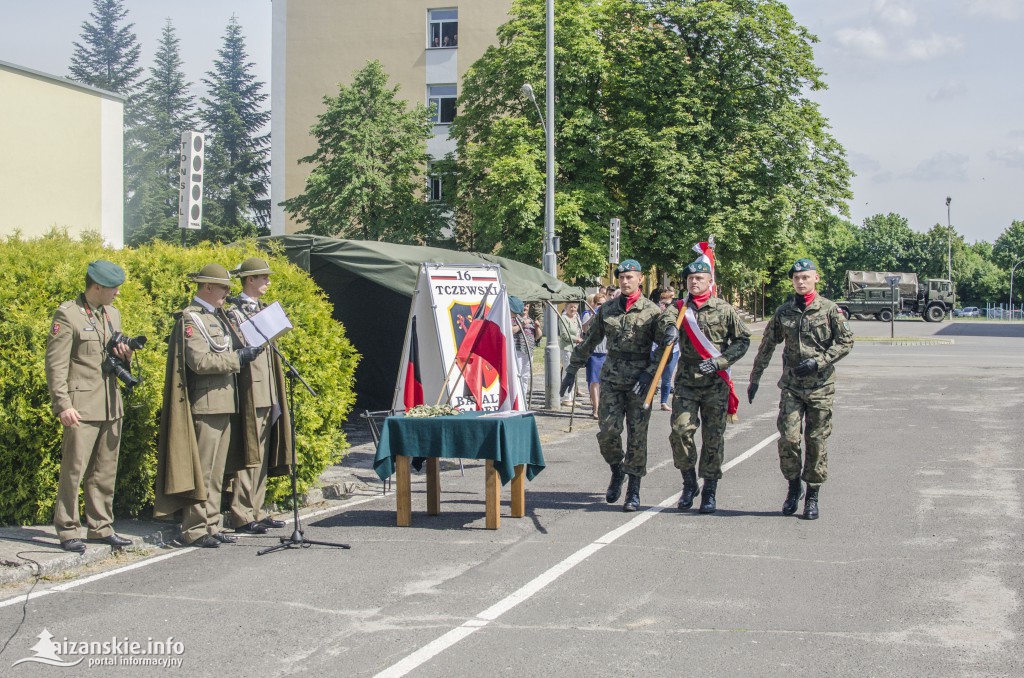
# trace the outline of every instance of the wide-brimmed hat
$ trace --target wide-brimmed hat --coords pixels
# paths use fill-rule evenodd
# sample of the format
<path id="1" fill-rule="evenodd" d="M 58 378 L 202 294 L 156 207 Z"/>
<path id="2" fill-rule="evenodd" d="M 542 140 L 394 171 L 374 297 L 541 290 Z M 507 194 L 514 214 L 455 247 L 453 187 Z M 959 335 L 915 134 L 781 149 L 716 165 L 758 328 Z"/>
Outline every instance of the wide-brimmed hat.
<path id="1" fill-rule="evenodd" d="M 264 275 L 268 275 L 272 274 L 269 264 L 263 259 L 255 257 L 251 257 L 242 262 L 238 267 L 230 272 L 234 276 L 240 278 L 251 276 Z"/>
<path id="2" fill-rule="evenodd" d="M 197 283 L 202 283 L 221 284 L 230 286 L 231 282 L 231 275 L 223 265 L 211 263 L 202 267 L 199 272 L 189 274 L 188 277 L 193 281 Z"/>

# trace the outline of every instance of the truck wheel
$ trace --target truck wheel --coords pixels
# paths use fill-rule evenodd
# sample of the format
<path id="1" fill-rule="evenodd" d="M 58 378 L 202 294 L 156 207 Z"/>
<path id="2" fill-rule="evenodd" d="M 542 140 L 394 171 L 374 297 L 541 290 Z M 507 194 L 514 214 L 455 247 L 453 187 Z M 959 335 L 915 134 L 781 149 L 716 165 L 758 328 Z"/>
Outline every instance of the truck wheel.
<path id="1" fill-rule="evenodd" d="M 880 311 L 877 315 L 878 320 L 885 322 L 890 322 L 893 317 L 891 310 L 887 309 L 883 309 L 885 310 Z"/>
<path id="2" fill-rule="evenodd" d="M 933 305 L 926 310 L 926 319 L 933 322 L 941 322 L 946 315 L 944 309 L 938 305 Z"/>
<path id="3" fill-rule="evenodd" d="M 840 310 L 844 316 L 846 320 L 850 320 L 851 315 L 848 309 L 844 307 L 840 307 Z"/>

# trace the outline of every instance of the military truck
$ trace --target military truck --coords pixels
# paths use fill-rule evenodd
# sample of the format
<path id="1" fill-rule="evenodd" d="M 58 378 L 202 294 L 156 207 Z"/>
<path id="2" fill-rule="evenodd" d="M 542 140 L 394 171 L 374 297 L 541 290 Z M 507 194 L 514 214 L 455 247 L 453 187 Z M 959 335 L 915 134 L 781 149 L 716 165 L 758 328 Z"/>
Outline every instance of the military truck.
<path id="1" fill-rule="evenodd" d="M 897 313 L 920 315 L 928 322 L 940 322 L 953 307 L 954 295 L 951 280 L 929 279 L 919 282 L 915 273 L 857 271 L 846 271 L 846 296 L 835 302 L 847 318 L 854 317 L 861 319 L 875 318 L 884 322 L 891 321 L 894 308 Z M 891 276 L 900 276 L 900 281 L 895 288 L 897 299 L 893 298 L 893 289 L 886 279 Z"/>

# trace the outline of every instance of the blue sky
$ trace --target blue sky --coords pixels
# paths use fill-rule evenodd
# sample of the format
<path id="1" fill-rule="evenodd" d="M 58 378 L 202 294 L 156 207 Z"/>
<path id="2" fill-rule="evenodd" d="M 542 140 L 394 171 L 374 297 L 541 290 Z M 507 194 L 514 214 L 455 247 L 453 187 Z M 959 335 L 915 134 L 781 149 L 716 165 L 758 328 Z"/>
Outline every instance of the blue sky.
<path id="1" fill-rule="evenodd" d="M 815 60 L 826 73 L 827 91 L 814 94 L 857 173 L 850 210 L 856 224 L 872 214 L 895 212 L 908 218 L 913 229 L 921 231 L 946 222 L 945 196 L 952 196 L 951 215 L 953 225 L 970 240 L 993 240 L 1015 219 L 1024 219 L 1024 203 L 1021 199 L 1024 162 L 1024 79 L 1019 71 L 1024 60 L 1024 0 L 791 0 L 788 4 L 797 21 L 820 37 Z M 165 19 L 170 17 L 180 38 L 187 76 L 196 84 L 212 63 L 231 14 L 238 16 L 258 79 L 269 85 L 271 53 L 271 0 L 126 0 L 125 5 L 143 49 L 142 65 L 148 68 Z M 74 42 L 93 5 L 90 0 L 0 0 L 0 60 L 60 75 L 66 74 Z"/>

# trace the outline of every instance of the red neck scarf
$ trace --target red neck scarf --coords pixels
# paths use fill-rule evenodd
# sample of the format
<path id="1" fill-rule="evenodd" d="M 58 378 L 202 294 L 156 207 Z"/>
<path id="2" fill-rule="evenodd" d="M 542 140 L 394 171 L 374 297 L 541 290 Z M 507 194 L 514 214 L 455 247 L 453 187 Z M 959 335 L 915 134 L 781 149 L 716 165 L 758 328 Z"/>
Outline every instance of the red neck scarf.
<path id="1" fill-rule="evenodd" d="M 710 288 L 703 294 L 699 295 L 689 295 L 689 299 L 693 301 L 695 305 L 698 309 L 705 305 L 711 296 L 711 291 Z M 682 299 L 676 302 L 677 309 L 682 309 L 686 302 L 686 299 Z"/>
<path id="2" fill-rule="evenodd" d="M 628 312 L 634 303 L 640 298 L 641 294 L 641 290 L 637 289 L 634 293 L 626 297 L 625 310 Z"/>
<path id="3" fill-rule="evenodd" d="M 813 302 L 817 295 L 816 289 L 811 292 L 803 296 L 804 300 L 803 307 L 806 308 Z"/>

